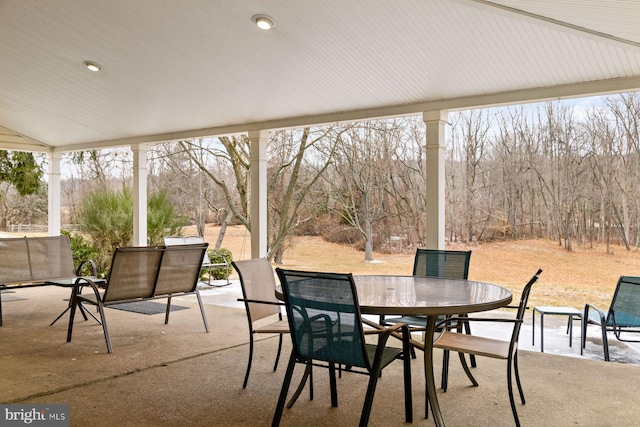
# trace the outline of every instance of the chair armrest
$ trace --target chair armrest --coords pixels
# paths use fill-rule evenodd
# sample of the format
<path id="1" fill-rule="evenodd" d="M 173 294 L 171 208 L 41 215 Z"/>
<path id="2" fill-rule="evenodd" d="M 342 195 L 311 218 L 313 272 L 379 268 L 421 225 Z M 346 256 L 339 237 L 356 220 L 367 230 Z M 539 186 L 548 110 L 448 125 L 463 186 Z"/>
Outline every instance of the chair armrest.
<path id="1" fill-rule="evenodd" d="M 92 276 L 97 277 L 97 266 L 95 261 L 90 259 L 89 260 L 85 260 L 80 263 L 75 271 L 76 275 L 78 276 L 82 276 L 82 270 L 85 266 L 85 265 L 89 264 L 91 267 Z"/>
<path id="2" fill-rule="evenodd" d="M 409 342 L 409 327 L 404 323 L 396 323 L 388 327 L 384 327 L 384 329 L 380 329 L 379 332 L 378 346 L 384 347 L 389 337 L 393 334 L 394 336 L 398 334 L 398 330 L 400 330 L 402 338 L 403 344 L 406 340 L 407 346 Z"/>
<path id="3" fill-rule="evenodd" d="M 583 319 L 584 322 L 601 325 L 605 325 L 606 321 L 606 315 L 604 311 L 591 304 L 585 304 Z M 594 317 L 590 316 L 590 313 L 592 310 L 596 312 L 596 316 Z"/>
<path id="4" fill-rule="evenodd" d="M 95 283 L 88 277 L 78 277 L 75 281 L 73 290 L 72 295 L 72 300 L 77 297 L 81 297 L 81 287 L 89 285 L 92 289 L 96 298 L 96 302 L 101 301 L 99 286 Z"/>
<path id="5" fill-rule="evenodd" d="M 252 303 L 262 304 L 271 305 L 283 306 L 286 305 L 282 302 L 278 302 L 261 300 L 246 299 L 242 298 L 238 298 L 237 301 L 241 302 Z"/>
<path id="6" fill-rule="evenodd" d="M 446 324 L 456 322 L 487 322 L 510 323 L 522 323 L 522 320 L 514 319 L 490 318 L 483 318 L 461 317 L 450 317 L 436 323 L 435 329 L 439 329 Z"/>
<path id="7" fill-rule="evenodd" d="M 406 361 L 405 363 L 408 363 L 411 346 L 411 343 L 409 327 L 403 323 L 397 323 L 382 330 L 379 336 L 373 363 L 372 368 L 375 370 L 379 369 L 382 357 L 388 338 L 392 335 L 398 338 L 398 330 L 402 330 L 400 336 L 402 343 L 402 354 Z"/>

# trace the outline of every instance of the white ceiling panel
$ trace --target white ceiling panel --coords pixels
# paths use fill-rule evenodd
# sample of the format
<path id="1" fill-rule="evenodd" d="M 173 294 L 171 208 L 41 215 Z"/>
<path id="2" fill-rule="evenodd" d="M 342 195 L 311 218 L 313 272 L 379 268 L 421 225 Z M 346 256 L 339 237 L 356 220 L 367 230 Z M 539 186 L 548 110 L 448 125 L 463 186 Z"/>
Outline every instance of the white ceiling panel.
<path id="1" fill-rule="evenodd" d="M 35 141 L 47 149 L 67 150 L 174 139 L 403 114 L 442 109 L 448 110 L 640 89 L 640 1 L 580 1 L 368 0 L 285 1 L 163 0 L 1 0 L 0 5 L 0 127 L 0 148 L 14 148 L 21 137 L 29 150 Z M 254 14 L 268 14 L 274 19 L 275 27 L 268 31 L 258 30 L 251 20 Z M 105 69 L 97 74 L 87 71 L 82 62 L 87 60 L 98 62 Z"/>

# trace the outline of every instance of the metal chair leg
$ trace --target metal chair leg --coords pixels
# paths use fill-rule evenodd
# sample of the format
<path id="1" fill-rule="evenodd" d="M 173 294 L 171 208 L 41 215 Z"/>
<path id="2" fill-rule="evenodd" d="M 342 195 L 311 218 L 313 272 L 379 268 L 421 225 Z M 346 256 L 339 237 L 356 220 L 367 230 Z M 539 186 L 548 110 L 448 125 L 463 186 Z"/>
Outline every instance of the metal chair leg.
<path id="1" fill-rule="evenodd" d="M 283 334 L 279 334 L 279 341 L 277 353 L 273 369 L 274 372 L 275 370 L 276 372 L 279 361 L 279 360 L 281 353 L 282 344 L 283 340 Z"/>
<path id="2" fill-rule="evenodd" d="M 444 392 L 448 391 L 447 390 L 448 382 L 448 372 L 450 356 L 450 352 L 448 350 L 444 350 L 443 353 L 443 362 L 441 378 L 441 387 Z"/>
<path id="3" fill-rule="evenodd" d="M 251 368 L 254 346 L 253 333 L 250 333 L 249 352 L 248 364 L 247 365 L 245 376 L 242 389 L 246 388 Z"/>
<path id="4" fill-rule="evenodd" d="M 361 414 L 359 426 L 362 427 L 367 427 L 369 419 L 376 387 L 379 376 L 379 372 L 370 372 L 369 379 L 365 400 Z"/>
<path id="5" fill-rule="evenodd" d="M 475 355 L 471 354 L 470 357 L 471 368 L 472 367 L 474 368 L 477 367 L 476 359 Z M 464 322 L 464 327 L 466 334 L 471 335 L 470 325 L 469 322 Z"/>
<path id="6" fill-rule="evenodd" d="M 473 386 L 478 386 L 478 384 L 471 372 L 468 365 L 467 366 L 466 359 L 464 353 L 458 353 L 460 358 L 461 364 L 467 376 L 470 380 L 471 381 Z"/>
<path id="7" fill-rule="evenodd" d="M 313 389 L 312 368 L 312 364 L 308 363 L 305 368 L 305 371 L 298 387 L 289 401 L 286 406 L 289 409 L 294 405 L 301 393 L 308 379 L 310 383 L 310 400 L 313 400 Z"/>
<path id="8" fill-rule="evenodd" d="M 335 363 L 331 362 L 329 364 L 330 394 L 331 392 L 331 407 L 338 407 L 337 387 L 336 374 Z"/>
<path id="9" fill-rule="evenodd" d="M 520 423 L 519 421 L 513 393 L 512 374 L 512 361 L 508 360 L 507 374 L 508 378 L 507 377 L 508 388 L 510 403 L 515 422 L 516 426 L 520 427 Z"/>
<path id="10" fill-rule="evenodd" d="M 607 335 L 606 326 L 607 325 L 603 324 L 601 325 L 602 337 L 604 351 L 605 361 L 610 361 L 609 352 L 608 342 Z"/>
<path id="11" fill-rule="evenodd" d="M 283 382 L 282 388 L 279 397 L 278 401 L 272 422 L 272 427 L 276 427 L 279 426 L 282 416 L 286 401 L 286 398 L 292 377 L 295 366 L 296 361 L 295 356 L 292 351 L 289 361 Z"/>
<path id="12" fill-rule="evenodd" d="M 517 353 L 516 353 L 513 358 L 513 362 L 514 366 L 516 381 L 518 388 L 522 404 L 526 403 L 523 390 L 520 379 L 519 374 L 518 362 Z"/>

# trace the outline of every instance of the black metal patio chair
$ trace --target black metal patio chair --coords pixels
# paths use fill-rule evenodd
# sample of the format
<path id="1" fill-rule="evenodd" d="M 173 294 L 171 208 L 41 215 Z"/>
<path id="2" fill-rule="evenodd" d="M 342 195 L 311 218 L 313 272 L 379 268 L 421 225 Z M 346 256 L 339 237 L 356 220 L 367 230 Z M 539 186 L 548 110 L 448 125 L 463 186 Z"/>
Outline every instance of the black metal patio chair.
<path id="1" fill-rule="evenodd" d="M 437 324 L 442 330 L 441 335 L 434 340 L 434 348 L 440 348 L 446 350 L 505 360 L 507 361 L 507 381 L 510 403 L 516 426 L 520 426 L 513 392 L 512 379 L 514 375 L 522 404 L 526 404 L 519 374 L 517 353 L 519 336 L 530 292 L 533 285 L 538 279 L 543 270 L 539 269 L 524 287 L 515 319 L 493 318 L 473 318 L 467 317 L 449 318 Z M 462 325 L 459 321 L 478 322 L 509 322 L 514 324 L 510 340 L 501 340 L 466 334 L 461 331 Z M 475 387 L 479 385 L 467 367 L 464 371 Z M 457 331 L 451 330 L 446 326 L 452 322 L 456 322 Z M 448 376 L 443 379 L 448 381 Z"/>
<path id="2" fill-rule="evenodd" d="M 607 312 L 604 311 L 590 304 L 586 304 L 582 321 L 581 348 L 581 355 L 586 343 L 587 325 L 592 324 L 600 326 L 601 330 L 605 361 L 610 360 L 607 332 L 613 332 L 615 337 L 620 341 L 635 342 L 640 342 L 639 340 L 622 339 L 622 333 L 640 333 L 640 277 L 628 276 L 621 276 L 618 281 L 616 287 L 610 306 Z"/>
<path id="3" fill-rule="evenodd" d="M 375 391 L 382 369 L 397 359 L 402 359 L 404 364 L 405 420 L 411 423 L 413 419 L 412 410 L 409 330 L 405 324 L 398 324 L 380 331 L 377 345 L 365 343 L 360 308 L 352 274 L 340 274 L 276 269 L 282 288 L 292 339 L 293 347 L 273 420 L 272 426 L 278 426 L 282 416 L 287 395 L 295 366 L 298 363 L 328 368 L 331 394 L 331 403 L 334 407 L 338 405 L 336 378 L 336 367 L 341 365 L 346 367 L 344 371 L 364 374 L 370 377 L 360 420 L 360 426 L 367 426 Z M 385 346 L 387 340 L 393 331 L 402 333 L 402 348 Z"/>
<path id="4" fill-rule="evenodd" d="M 254 333 L 279 334 L 279 343 L 273 370 L 277 369 L 282 347 L 283 334 L 289 334 L 289 325 L 286 319 L 283 320 L 282 311 L 284 304 L 275 298 L 276 283 L 272 266 L 266 258 L 257 258 L 241 261 L 233 261 L 232 265 L 238 273 L 243 297 L 237 300 L 244 302 L 249 328 L 249 357 L 242 388 L 246 388 L 251 368 L 254 350 Z"/>

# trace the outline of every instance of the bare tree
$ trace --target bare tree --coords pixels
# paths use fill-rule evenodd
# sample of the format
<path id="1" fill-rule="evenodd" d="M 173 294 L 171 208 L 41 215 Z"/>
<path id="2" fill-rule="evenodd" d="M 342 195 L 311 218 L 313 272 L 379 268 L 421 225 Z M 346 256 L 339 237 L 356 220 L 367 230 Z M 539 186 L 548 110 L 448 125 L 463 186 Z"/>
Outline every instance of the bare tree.
<path id="1" fill-rule="evenodd" d="M 331 160 L 335 143 L 334 129 L 330 127 L 281 131 L 272 133 L 268 143 L 269 173 L 268 191 L 269 214 L 269 248 L 268 257 L 278 263 L 282 263 L 288 235 L 300 222 L 299 212 L 307 194 Z M 222 227 L 216 245 L 221 244 L 226 225 L 232 220 L 236 220 L 251 231 L 251 223 L 248 207 L 250 160 L 250 141 L 246 135 L 218 137 L 212 140 L 185 140 L 178 143 L 208 182 L 213 182 L 221 192 L 221 197 L 206 199 L 210 210 L 220 213 L 218 217 Z"/>
<path id="2" fill-rule="evenodd" d="M 486 158 L 492 126 L 492 119 L 487 110 L 477 110 L 453 115 L 447 169 L 447 187 L 449 195 L 447 199 L 447 214 L 449 229 L 457 229 L 456 235 L 460 235 L 464 240 L 471 242 L 483 235 L 484 229 L 492 214 L 490 197 L 484 197 L 484 193 L 487 188 L 485 165 L 487 165 Z M 479 224 L 483 225 L 477 230 Z"/>
<path id="3" fill-rule="evenodd" d="M 388 185 L 391 181 L 390 173 L 396 166 L 396 154 L 401 135 L 399 121 L 395 120 L 362 122 L 349 128 L 345 133 L 337 149 L 338 155 L 333 166 L 339 180 L 331 182 L 336 205 L 335 209 L 346 223 L 360 234 L 364 241 L 365 261 L 373 261 L 374 234 L 374 224 L 389 215 Z"/>
<path id="4" fill-rule="evenodd" d="M 567 250 L 572 250 L 572 246 L 578 217 L 580 213 L 584 198 L 584 187 L 583 183 L 588 174 L 588 164 L 586 160 L 587 151 L 583 145 L 583 139 L 574 123 L 572 112 L 568 107 L 553 103 L 547 103 L 544 108 L 538 110 L 538 124 L 533 133 L 520 132 L 525 140 L 523 145 L 527 147 L 531 161 L 529 164 L 536 174 L 541 187 L 543 200 L 551 212 L 552 221 L 556 224 L 557 235 Z"/>
<path id="5" fill-rule="evenodd" d="M 288 246 L 287 240 L 293 230 L 302 223 L 311 219 L 311 217 L 301 215 L 307 197 L 334 158 L 335 148 L 342 132 L 339 127 L 329 126 L 330 127 L 307 128 L 299 130 L 287 130 L 274 133 L 270 141 L 270 160 L 268 194 L 270 223 L 269 236 L 269 256 L 277 263 L 282 264 L 284 253 Z"/>
<path id="6" fill-rule="evenodd" d="M 403 237 L 404 246 L 412 248 L 424 244 L 426 221 L 425 213 L 426 201 L 426 194 L 425 167 L 426 163 L 425 144 L 425 126 L 421 116 L 414 116 L 400 120 L 396 119 L 400 139 L 391 148 L 396 151 L 393 154 L 394 163 L 389 173 L 389 182 L 386 187 L 389 202 L 388 209 L 391 214 L 388 219 L 381 228 L 380 233 L 387 231 L 387 241 L 381 244 L 391 246 L 398 237 Z"/>
<path id="7" fill-rule="evenodd" d="M 621 164 L 619 177 L 616 181 L 619 188 L 620 206 L 621 212 L 619 220 L 621 224 L 623 238 L 626 245 L 630 250 L 631 230 L 636 231 L 633 240 L 636 247 L 640 246 L 640 235 L 637 231 L 640 224 L 640 198 L 636 196 L 640 188 L 640 172 L 639 168 L 640 148 L 640 95 L 636 92 L 614 96 L 610 96 L 605 99 L 605 105 L 615 119 L 617 138 L 619 138 L 619 157 Z"/>
<path id="8" fill-rule="evenodd" d="M 215 245 L 216 249 L 221 247 L 228 223 L 233 219 L 241 223 L 250 231 L 247 196 L 248 192 L 249 148 L 249 141 L 246 135 L 220 137 L 213 139 L 199 139 L 179 141 L 179 145 L 197 170 L 199 196 L 206 204 L 206 209 L 216 214 L 216 220 L 221 226 Z M 205 208 L 199 207 L 200 211 Z M 215 187 L 219 191 L 214 191 Z M 213 187 L 209 184 L 213 183 Z"/>

